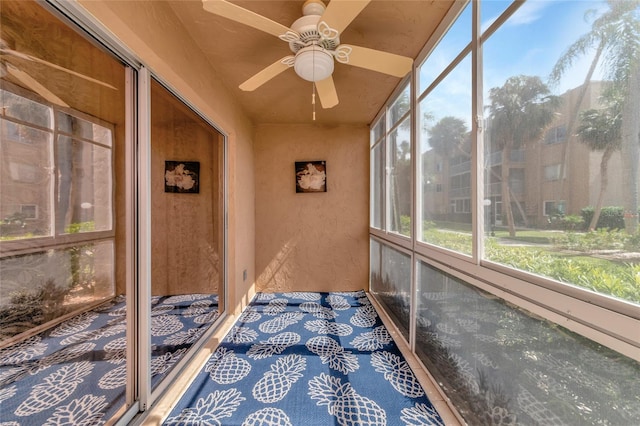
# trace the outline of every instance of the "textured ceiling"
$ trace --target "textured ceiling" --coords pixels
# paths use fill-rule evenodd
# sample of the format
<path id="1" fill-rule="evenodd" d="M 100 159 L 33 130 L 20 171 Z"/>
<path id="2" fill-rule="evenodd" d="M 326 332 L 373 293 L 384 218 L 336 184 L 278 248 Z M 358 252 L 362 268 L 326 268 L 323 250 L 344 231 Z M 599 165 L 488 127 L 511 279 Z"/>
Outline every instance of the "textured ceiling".
<path id="1" fill-rule="evenodd" d="M 236 22 L 209 13 L 204 10 L 200 1 L 185 1 L 175 0 L 168 3 L 189 34 L 250 117 L 256 123 L 312 123 L 311 83 L 300 79 L 291 68 L 252 92 L 244 92 L 237 88 L 240 84 L 267 66 L 282 58 L 291 54 L 287 44 L 276 37 Z M 408 1 L 386 0 L 373 0 L 340 35 L 341 42 L 385 51 L 415 58 L 442 19 L 453 2 L 449 0 L 414 0 Z M 339 101 L 338 105 L 330 109 L 322 109 L 318 101 L 316 107 L 316 124 L 369 124 L 399 82 L 399 78 L 347 65 L 336 63 L 333 75 Z M 288 27 L 302 15 L 302 0 L 275 1 L 232 1 L 237 4 Z"/>

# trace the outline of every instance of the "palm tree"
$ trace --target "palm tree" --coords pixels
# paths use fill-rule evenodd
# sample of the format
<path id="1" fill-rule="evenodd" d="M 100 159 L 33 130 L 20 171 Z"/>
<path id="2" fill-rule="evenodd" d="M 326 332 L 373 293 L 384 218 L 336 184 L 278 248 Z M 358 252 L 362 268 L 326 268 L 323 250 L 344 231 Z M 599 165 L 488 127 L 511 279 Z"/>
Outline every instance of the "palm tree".
<path id="1" fill-rule="evenodd" d="M 573 135 L 579 109 L 596 66 L 601 62 L 606 68 L 605 76 L 625 95 L 621 107 L 621 142 L 623 177 L 624 209 L 627 214 L 625 220 L 627 233 L 636 233 L 638 226 L 638 174 L 640 131 L 640 70 L 638 69 L 640 56 L 640 20 L 638 20 L 638 8 L 640 0 L 607 0 L 608 10 L 593 21 L 591 30 L 574 42 L 560 58 L 553 69 L 550 78 L 551 83 L 557 82 L 571 65 L 580 57 L 589 53 L 595 48 L 595 53 L 573 110 L 575 115 L 570 118 L 567 131 L 569 136 Z M 563 168 L 566 158 L 566 144 L 562 160 Z"/>
<path id="2" fill-rule="evenodd" d="M 558 98 L 551 95 L 548 86 L 543 83 L 540 77 L 520 75 L 508 78 L 502 87 L 492 88 L 489 92 L 491 103 L 488 108 L 490 121 L 492 129 L 492 145 L 502 151 L 501 175 L 502 189 L 502 204 L 508 227 L 510 236 L 515 236 L 515 226 L 511 204 L 511 192 L 509 180 L 511 155 L 513 148 L 523 147 L 528 143 L 539 138 L 548 124 L 553 120 L 554 112 L 558 105 Z"/>
<path id="3" fill-rule="evenodd" d="M 463 119 L 451 116 L 446 116 L 440 120 L 430 129 L 429 144 L 441 157 L 448 159 L 452 157 L 456 152 L 464 155 L 470 158 L 470 153 L 464 150 L 464 146 L 468 139 L 468 129 Z"/>
<path id="4" fill-rule="evenodd" d="M 592 109 L 582 112 L 580 116 L 581 123 L 577 130 L 577 134 L 582 142 L 586 144 L 592 151 L 603 151 L 600 166 L 600 191 L 594 209 L 594 213 L 588 228 L 591 230 L 595 229 L 601 212 L 604 196 L 606 192 L 608 184 L 608 163 L 614 152 L 620 149 L 621 143 L 620 133 L 621 127 L 621 123 L 620 104 L 614 100 L 606 107 L 602 109 Z"/>
<path id="5" fill-rule="evenodd" d="M 446 116 L 441 119 L 429 129 L 429 135 L 428 142 L 432 149 L 442 160 L 442 175 L 444 178 L 442 182 L 444 194 L 450 194 L 449 185 L 450 174 L 449 176 L 450 160 L 458 153 L 470 158 L 471 154 L 464 149 L 466 144 L 469 140 L 469 131 L 463 119 L 451 116 Z M 450 204 L 447 198 L 445 205 Z"/>

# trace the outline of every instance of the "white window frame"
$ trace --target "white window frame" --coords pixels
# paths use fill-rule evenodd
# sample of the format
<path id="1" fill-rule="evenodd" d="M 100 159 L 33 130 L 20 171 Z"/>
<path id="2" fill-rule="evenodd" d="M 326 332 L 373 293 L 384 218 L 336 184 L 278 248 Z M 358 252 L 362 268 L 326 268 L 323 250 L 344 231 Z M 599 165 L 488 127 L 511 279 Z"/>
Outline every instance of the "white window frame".
<path id="1" fill-rule="evenodd" d="M 115 240 L 115 202 L 113 183 L 111 192 L 111 229 L 100 231 L 90 231 L 68 234 L 56 228 L 57 207 L 55 201 L 58 189 L 56 171 L 58 166 L 56 156 L 52 152 L 52 171 L 50 195 L 50 209 L 52 213 L 50 219 L 51 235 L 12 240 L 0 241 L 0 257 L 26 254 L 40 252 L 44 250 L 60 248 L 75 244 L 81 244 L 105 240 Z M 61 112 L 109 129 L 113 135 L 115 130 L 113 125 L 104 121 L 75 110 L 53 104 L 32 93 L 6 82 L 3 86 L 3 90 L 10 92 L 45 106 L 51 110 L 51 128 L 43 128 L 6 115 L 4 111 L 0 111 L 0 116 L 3 120 L 50 133 L 52 138 L 50 148 L 54 153 L 59 137 L 63 136 L 86 143 L 93 144 L 111 150 L 111 180 L 112 184 L 115 178 L 113 147 L 105 145 L 67 133 L 58 129 L 57 120 L 57 112 Z"/>
<path id="2" fill-rule="evenodd" d="M 415 254 L 440 269 L 489 292 L 632 358 L 640 361 L 640 307 L 628 302 L 515 269 L 484 259 L 484 206 L 481 202 L 484 198 L 484 154 L 477 141 L 481 139 L 484 131 L 482 76 L 482 58 L 481 41 L 489 37 L 513 15 L 524 2 L 515 1 L 481 34 L 479 2 L 474 1 L 472 41 L 418 98 L 415 93 L 415 79 L 420 66 L 466 6 L 466 2 L 456 2 L 414 63 L 412 75 L 413 83 L 411 115 L 415 124 L 416 105 L 461 59 L 471 52 L 472 56 L 472 86 L 474 95 L 474 127 L 472 131 L 474 160 L 471 165 L 472 177 L 472 201 L 474 238 L 473 255 L 468 256 L 437 246 L 416 240 L 417 219 L 421 217 L 421 194 L 414 189 L 413 239 L 402 238 L 372 228 L 369 233 L 381 242 L 411 249 Z M 414 140 L 413 182 L 414 186 L 421 161 L 415 161 L 415 144 Z M 379 113 L 376 120 L 386 113 L 392 100 Z M 404 80 L 395 92 L 394 97 L 404 86 Z M 413 139 L 418 131 L 413 124 Z M 390 207 L 386 206 L 384 210 L 387 215 Z M 408 342 L 411 346 L 416 342 Z"/>

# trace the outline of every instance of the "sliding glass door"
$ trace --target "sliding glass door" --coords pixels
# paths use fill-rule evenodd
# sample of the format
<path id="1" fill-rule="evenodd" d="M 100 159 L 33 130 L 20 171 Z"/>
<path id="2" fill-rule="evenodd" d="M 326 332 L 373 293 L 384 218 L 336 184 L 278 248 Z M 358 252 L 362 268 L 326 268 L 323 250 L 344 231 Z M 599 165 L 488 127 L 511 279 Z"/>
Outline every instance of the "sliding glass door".
<path id="1" fill-rule="evenodd" d="M 2 1 L 0 13 L 0 281 L 0 423 L 52 424 L 70 418 L 99 423 L 129 418 L 150 407 L 208 337 L 224 309 L 226 176 L 225 136 L 137 61 L 124 59 L 127 52 L 111 52 L 96 40 L 107 38 L 94 23 L 96 33 L 86 34 L 60 15 L 76 15 L 63 7 L 59 10 L 33 1 Z"/>
<path id="2" fill-rule="evenodd" d="M 43 424 L 50 419 L 83 415 L 105 420 L 133 404 L 133 383 L 127 379 L 126 341 L 131 339 L 126 299 L 125 246 L 128 238 L 125 232 L 125 156 L 128 123 L 126 93 L 130 92 L 127 66 L 67 25 L 36 2 L 24 1 L 2 2 L 0 36 L 2 45 L 0 95 L 0 316 L 0 420 L 19 421 L 29 418 L 29 422 Z"/>

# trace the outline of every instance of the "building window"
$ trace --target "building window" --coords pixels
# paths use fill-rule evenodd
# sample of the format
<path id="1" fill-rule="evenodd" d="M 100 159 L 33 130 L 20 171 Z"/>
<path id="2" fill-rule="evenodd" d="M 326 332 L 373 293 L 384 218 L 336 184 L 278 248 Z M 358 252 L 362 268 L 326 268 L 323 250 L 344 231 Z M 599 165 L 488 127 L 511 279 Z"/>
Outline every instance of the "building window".
<path id="1" fill-rule="evenodd" d="M 544 179 L 547 181 L 555 181 L 560 179 L 561 168 L 562 170 L 561 164 L 554 164 L 552 165 L 544 166 Z M 566 176 L 566 167 L 565 169 L 565 173 L 564 173 Z"/>
<path id="2" fill-rule="evenodd" d="M 20 212 L 24 218 L 25 219 L 38 219 L 38 209 L 37 205 L 31 204 L 22 204 L 20 207 Z"/>
<path id="3" fill-rule="evenodd" d="M 560 125 L 550 128 L 545 134 L 544 143 L 549 145 L 551 144 L 555 144 L 563 142 L 566 140 L 566 125 Z"/>
<path id="4" fill-rule="evenodd" d="M 544 209 L 543 216 L 561 216 L 565 214 L 566 208 L 566 201 L 544 201 Z"/>

